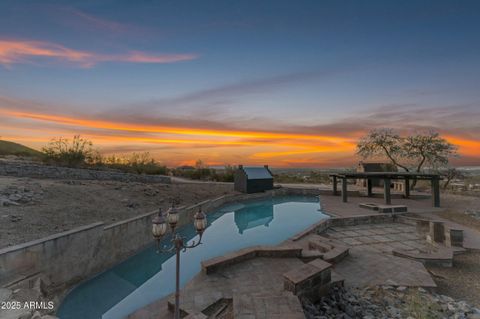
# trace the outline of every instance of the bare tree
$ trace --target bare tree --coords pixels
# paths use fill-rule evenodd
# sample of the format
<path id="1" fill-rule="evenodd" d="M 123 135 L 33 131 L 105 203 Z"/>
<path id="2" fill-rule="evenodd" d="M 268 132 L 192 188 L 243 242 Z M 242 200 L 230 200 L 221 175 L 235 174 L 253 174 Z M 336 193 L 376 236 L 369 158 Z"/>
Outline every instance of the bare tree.
<path id="1" fill-rule="evenodd" d="M 365 159 L 375 157 L 386 157 L 395 165 L 403 169 L 408 172 L 409 168 L 400 162 L 405 158 L 403 143 L 403 138 L 392 129 L 377 129 L 371 131 L 358 142 L 357 147 L 357 154 Z"/>
<path id="2" fill-rule="evenodd" d="M 439 133 L 432 131 L 420 132 L 404 137 L 400 136 L 398 133 L 391 129 L 377 129 L 370 132 L 357 143 L 357 154 L 365 159 L 378 157 L 387 158 L 395 165 L 407 171 L 421 172 L 427 164 L 431 168 L 436 169 L 439 167 L 447 165 L 450 157 L 457 155 L 457 147 L 440 136 Z M 416 185 L 416 180 L 412 180 L 412 189 Z"/>
<path id="3" fill-rule="evenodd" d="M 449 168 L 442 172 L 441 171 L 441 175 L 445 178 L 445 181 L 443 185 L 443 189 L 447 189 L 447 188 L 452 180 L 457 179 L 461 179 L 465 178 L 465 175 L 460 171 L 455 168 Z"/>
<path id="4" fill-rule="evenodd" d="M 405 157 L 412 160 L 415 166 L 415 171 L 420 172 L 424 165 L 427 164 L 432 168 L 436 168 L 447 165 L 450 157 L 455 156 L 457 151 L 457 147 L 447 141 L 439 135 L 439 133 L 432 131 L 424 133 L 419 133 L 414 135 L 408 136 L 404 139 L 403 145 Z"/>

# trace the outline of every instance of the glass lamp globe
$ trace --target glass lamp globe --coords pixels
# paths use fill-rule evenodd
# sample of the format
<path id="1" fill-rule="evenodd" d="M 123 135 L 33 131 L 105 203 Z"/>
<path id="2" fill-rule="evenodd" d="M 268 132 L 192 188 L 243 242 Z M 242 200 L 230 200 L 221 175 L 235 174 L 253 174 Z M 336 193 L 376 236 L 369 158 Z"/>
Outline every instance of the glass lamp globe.
<path id="1" fill-rule="evenodd" d="M 176 209 L 173 204 L 172 206 L 169 210 L 167 216 L 167 220 L 169 224 L 172 229 L 173 230 L 176 226 L 179 220 L 179 213 L 177 209 Z"/>
<path id="2" fill-rule="evenodd" d="M 207 222 L 206 215 L 202 212 L 201 207 L 198 212 L 194 215 L 194 226 L 198 234 L 202 234 L 203 233 L 207 226 Z"/>
<path id="3" fill-rule="evenodd" d="M 154 238 L 158 240 L 160 240 L 166 233 L 167 229 L 167 225 L 163 216 L 161 209 L 159 209 L 158 215 L 153 218 L 152 223 L 152 233 Z"/>

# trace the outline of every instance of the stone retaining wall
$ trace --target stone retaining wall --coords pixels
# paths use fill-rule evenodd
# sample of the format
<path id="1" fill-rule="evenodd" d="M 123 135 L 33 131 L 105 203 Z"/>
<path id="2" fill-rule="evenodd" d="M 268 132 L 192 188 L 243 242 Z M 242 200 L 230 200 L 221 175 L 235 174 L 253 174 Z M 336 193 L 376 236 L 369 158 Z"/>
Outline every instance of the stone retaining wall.
<path id="1" fill-rule="evenodd" d="M 90 277 L 115 265 L 136 253 L 143 248 L 153 243 L 151 232 L 151 221 L 156 212 L 145 214 L 106 226 L 101 222 L 82 227 L 30 242 L 5 248 L 0 250 L 0 286 L 23 283 L 34 280 L 36 275 L 41 274 L 47 277 L 54 286 L 68 286 L 79 281 Z M 212 200 L 208 200 L 192 206 L 179 208 L 180 214 L 179 226 L 193 222 L 193 216 L 200 206 L 207 214 L 214 211 L 224 204 L 253 199 L 257 199 L 285 195 L 318 195 L 318 190 L 307 190 L 282 188 L 263 193 L 251 194 L 230 194 Z"/>
<path id="2" fill-rule="evenodd" d="M 373 214 L 371 215 L 366 215 L 347 217 L 341 217 L 331 218 L 329 221 L 331 227 L 340 226 L 351 226 L 365 224 L 384 223 L 388 223 L 395 222 L 397 219 L 396 214 Z"/>
<path id="3" fill-rule="evenodd" d="M 101 170 L 85 169 L 51 166 L 28 162 L 22 162 L 8 161 L 0 160 L 0 176 L 7 176 L 24 177 L 37 178 L 60 179 L 83 180 L 111 180 L 125 182 L 161 183 L 170 183 L 171 181 L 170 177 L 158 175 L 146 175 L 125 173 L 111 170 Z"/>

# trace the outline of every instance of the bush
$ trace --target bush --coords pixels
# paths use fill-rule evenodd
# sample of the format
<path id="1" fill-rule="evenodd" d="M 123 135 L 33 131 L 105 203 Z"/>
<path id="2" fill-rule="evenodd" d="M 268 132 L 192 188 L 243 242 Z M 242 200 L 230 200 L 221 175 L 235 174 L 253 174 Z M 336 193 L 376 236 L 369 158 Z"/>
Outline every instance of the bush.
<path id="1" fill-rule="evenodd" d="M 329 173 L 325 172 L 310 171 L 306 173 L 297 173 L 291 172 L 275 174 L 274 177 L 276 182 L 281 183 L 299 183 L 322 184 L 331 184 Z"/>
<path id="2" fill-rule="evenodd" d="M 234 166 L 226 165 L 223 171 L 218 171 L 214 169 L 208 167 L 200 160 L 198 160 L 195 165 L 195 167 L 190 167 L 188 166 L 179 168 L 172 170 L 172 175 L 182 177 L 195 180 L 201 180 L 223 182 L 234 182 L 234 174 L 236 167 Z"/>
<path id="3" fill-rule="evenodd" d="M 158 163 L 155 159 L 152 158 L 148 152 L 143 153 L 134 153 L 129 156 L 120 157 L 116 155 L 113 155 L 109 157 L 103 158 L 101 163 L 103 166 L 119 170 L 130 173 L 142 174 L 161 175 L 166 175 L 168 171 L 167 167 Z"/>
<path id="4" fill-rule="evenodd" d="M 71 167 L 108 168 L 116 169 L 127 173 L 146 174 L 152 174 L 166 175 L 168 172 L 167 167 L 160 164 L 153 159 L 148 152 L 142 153 L 134 153 L 129 156 L 122 156 L 112 155 L 108 157 L 102 157 L 93 147 L 93 143 L 77 135 L 71 140 L 61 137 L 53 140 L 42 149 L 45 155 L 43 159 L 46 163 Z"/>
<path id="5" fill-rule="evenodd" d="M 48 163 L 72 167 L 78 167 L 93 164 L 101 157 L 93 148 L 93 143 L 86 139 L 81 138 L 80 135 L 75 135 L 71 141 L 69 139 L 63 138 L 52 139 L 50 143 L 45 146 L 42 150 L 45 154 L 43 160 Z"/>

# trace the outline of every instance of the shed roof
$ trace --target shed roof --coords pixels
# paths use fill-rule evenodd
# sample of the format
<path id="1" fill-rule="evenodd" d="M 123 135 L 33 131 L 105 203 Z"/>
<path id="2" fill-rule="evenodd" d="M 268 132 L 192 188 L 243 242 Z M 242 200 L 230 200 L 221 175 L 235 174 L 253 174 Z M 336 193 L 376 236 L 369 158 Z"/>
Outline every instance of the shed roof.
<path id="1" fill-rule="evenodd" d="M 267 168 L 263 167 L 244 167 L 242 168 L 247 175 L 248 179 L 269 179 L 273 178 L 272 174 L 270 172 Z"/>

